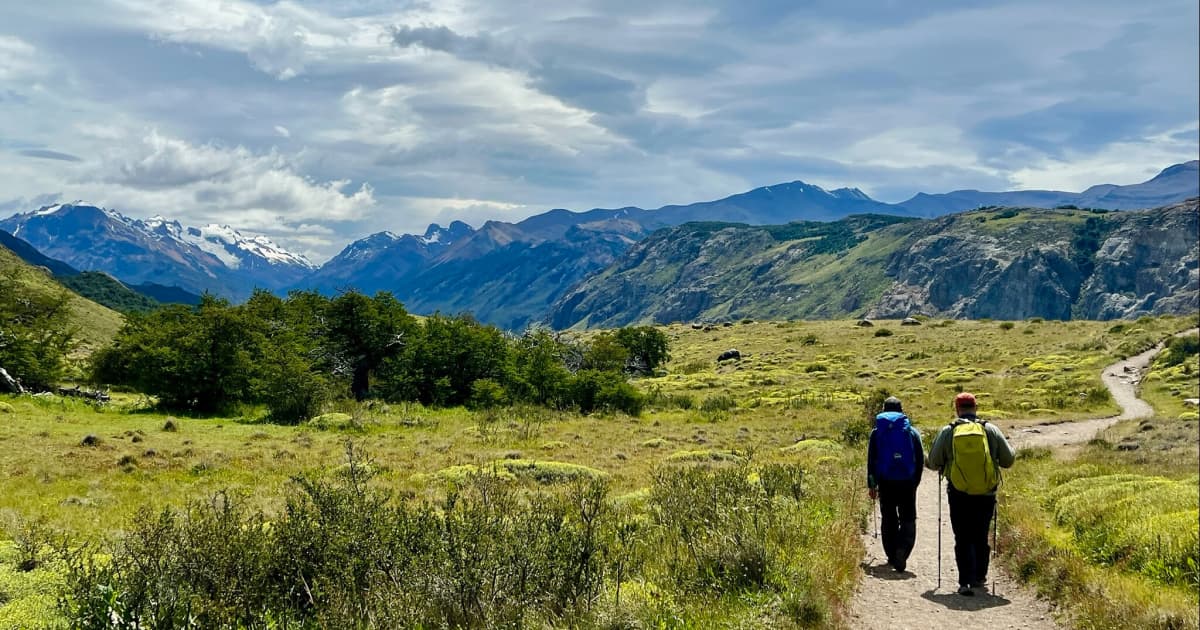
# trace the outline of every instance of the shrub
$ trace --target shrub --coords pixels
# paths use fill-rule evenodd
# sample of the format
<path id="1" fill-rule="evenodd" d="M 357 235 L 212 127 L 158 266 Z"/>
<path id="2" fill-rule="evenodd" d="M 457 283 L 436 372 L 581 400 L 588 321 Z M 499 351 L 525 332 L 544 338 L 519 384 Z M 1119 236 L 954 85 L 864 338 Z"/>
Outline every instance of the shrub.
<path id="1" fill-rule="evenodd" d="M 645 396 L 627 382 L 621 374 L 616 372 L 602 372 L 591 370 L 583 370 L 571 377 L 566 398 L 584 414 L 597 410 L 608 411 L 620 411 L 633 416 L 639 415 L 645 403 Z"/>
<path id="2" fill-rule="evenodd" d="M 718 394 L 708 396 L 703 400 L 700 406 L 701 411 L 707 413 L 732 410 L 736 408 L 737 404 L 734 398 L 726 394 Z"/>
<path id="3" fill-rule="evenodd" d="M 580 480 L 604 480 L 608 475 L 604 471 L 576 464 L 550 461 L 540 461 L 521 459 L 503 459 L 493 463 L 495 468 L 506 471 L 519 479 L 528 479 L 543 484 L 565 483 Z"/>
<path id="4" fill-rule="evenodd" d="M 803 473 L 794 465 L 776 465 L 777 469 L 756 471 L 745 465 L 712 469 L 693 467 L 662 469 L 656 473 L 648 502 L 669 579 L 684 590 L 734 593 L 765 588 L 772 578 L 785 573 L 786 559 L 800 532 L 787 524 L 800 510 L 799 481 Z M 765 473 L 771 493 L 759 481 Z"/>
<path id="5" fill-rule="evenodd" d="M 615 334 L 616 341 L 628 351 L 628 361 L 626 368 L 633 372 L 647 374 L 670 360 L 669 341 L 665 333 L 653 327 L 643 326 L 639 327 L 629 327 L 618 329 Z"/>
<path id="6" fill-rule="evenodd" d="M 1003 330 L 1012 330 L 1015 326 L 1014 322 L 1008 321 L 999 323 L 999 328 Z"/>
<path id="7" fill-rule="evenodd" d="M 886 337 L 893 336 L 894 332 L 887 328 L 878 328 L 874 333 L 874 337 Z"/>
<path id="8" fill-rule="evenodd" d="M 1168 367 L 1179 365 L 1188 362 L 1194 364 L 1198 355 L 1200 355 L 1200 335 L 1187 335 L 1179 337 L 1174 337 L 1170 339 L 1160 360 L 1163 366 Z"/>
<path id="9" fill-rule="evenodd" d="M 744 460 L 744 457 L 733 451 L 714 449 L 703 449 L 699 450 L 688 450 L 673 452 L 666 460 L 672 463 L 693 463 L 716 462 L 738 462 Z"/>
<path id="10" fill-rule="evenodd" d="M 332 386 L 321 374 L 316 373 L 306 361 L 282 352 L 270 362 L 262 366 L 264 374 L 260 385 L 261 389 L 260 399 L 267 405 L 269 421 L 282 424 L 298 424 L 320 414 L 322 408 L 332 397 Z"/>
<path id="11" fill-rule="evenodd" d="M 488 410 L 503 406 L 509 403 L 509 396 L 503 385 L 493 379 L 483 378 L 473 382 L 471 386 L 470 408 L 478 410 Z"/>
<path id="12" fill-rule="evenodd" d="M 449 627 L 519 627 L 552 618 L 567 626 L 581 625 L 603 586 L 610 509 L 603 481 L 579 480 L 555 494 L 520 495 L 491 476 L 472 475 L 440 505 L 399 503 L 370 484 L 370 467 L 352 456 L 345 475 L 297 478 L 285 510 L 270 522 L 235 496 L 220 494 L 186 508 L 138 515 L 127 535 L 102 558 L 89 548 L 69 556 L 61 607 L 75 627 L 155 627 L 262 627 L 265 619 L 281 627 L 394 628 L 444 624 Z"/>
<path id="13" fill-rule="evenodd" d="M 865 441 L 874 427 L 873 421 L 867 418 L 857 418 L 843 423 L 840 435 L 841 441 L 851 446 L 855 446 Z"/>

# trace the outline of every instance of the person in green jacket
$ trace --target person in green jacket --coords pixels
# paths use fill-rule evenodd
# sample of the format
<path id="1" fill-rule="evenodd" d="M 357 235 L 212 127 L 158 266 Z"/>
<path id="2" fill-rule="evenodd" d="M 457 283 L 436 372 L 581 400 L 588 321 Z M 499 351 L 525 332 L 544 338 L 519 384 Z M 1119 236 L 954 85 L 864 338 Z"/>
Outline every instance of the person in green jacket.
<path id="1" fill-rule="evenodd" d="M 934 439 L 926 463 L 927 467 L 940 473 L 948 479 L 947 492 L 951 523 L 955 541 L 955 554 L 960 595 L 970 596 L 985 586 L 989 565 L 988 529 L 996 507 L 996 493 L 999 483 L 999 468 L 1010 468 L 1015 460 L 1015 454 L 999 427 L 978 419 L 976 398 L 965 392 L 957 395 L 954 401 L 956 419 L 940 431 Z"/>

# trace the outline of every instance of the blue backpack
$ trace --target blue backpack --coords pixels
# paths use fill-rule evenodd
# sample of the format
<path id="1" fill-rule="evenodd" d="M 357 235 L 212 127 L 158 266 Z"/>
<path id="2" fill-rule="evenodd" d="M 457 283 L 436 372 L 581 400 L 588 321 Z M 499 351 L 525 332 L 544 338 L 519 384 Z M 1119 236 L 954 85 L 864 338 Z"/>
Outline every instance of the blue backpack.
<path id="1" fill-rule="evenodd" d="M 916 462 L 910 430 L 910 421 L 902 412 L 886 411 L 876 416 L 875 443 L 875 474 L 881 479 L 893 481 L 903 481 L 913 479 L 916 473 Z"/>

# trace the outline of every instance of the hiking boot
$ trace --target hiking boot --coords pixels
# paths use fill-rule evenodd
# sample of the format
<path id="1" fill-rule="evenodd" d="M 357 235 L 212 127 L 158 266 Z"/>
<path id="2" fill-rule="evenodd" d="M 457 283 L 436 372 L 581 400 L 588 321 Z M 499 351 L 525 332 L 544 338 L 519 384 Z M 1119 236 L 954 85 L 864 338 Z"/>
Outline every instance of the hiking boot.
<path id="1" fill-rule="evenodd" d="M 974 596 L 975 593 L 971 586 L 964 584 L 959 587 L 957 591 L 958 594 L 964 596 Z"/>
<path id="2" fill-rule="evenodd" d="M 904 573 L 906 569 L 906 561 L 899 560 L 891 563 L 896 573 Z"/>
<path id="3" fill-rule="evenodd" d="M 982 590 L 986 589 L 986 581 L 977 581 L 979 582 L 974 582 L 970 584 L 971 588 L 977 590 Z"/>

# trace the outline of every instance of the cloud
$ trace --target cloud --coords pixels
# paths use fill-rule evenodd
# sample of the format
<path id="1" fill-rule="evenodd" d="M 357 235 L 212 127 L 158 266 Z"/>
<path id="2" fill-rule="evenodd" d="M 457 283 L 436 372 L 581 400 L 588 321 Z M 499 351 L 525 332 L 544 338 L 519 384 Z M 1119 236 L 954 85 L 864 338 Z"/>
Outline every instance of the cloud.
<path id="1" fill-rule="evenodd" d="M 43 69 L 37 58 L 37 51 L 34 46 L 20 38 L 6 35 L 0 35 L 0 81 L 18 81 L 43 75 Z"/>
<path id="2" fill-rule="evenodd" d="M 0 214 L 7 215 L 21 213 L 51 205 L 61 201 L 63 197 L 62 193 L 47 193 L 29 198 L 20 197 L 3 201 L 0 201 Z"/>
<path id="3" fill-rule="evenodd" d="M 229 213 L 272 212 L 288 223 L 311 219 L 352 220 L 375 204 L 370 184 L 362 183 L 356 191 L 345 192 L 351 183 L 346 180 L 319 182 L 297 174 L 287 158 L 275 152 L 257 154 L 242 146 L 224 147 L 213 144 L 194 144 L 153 130 L 136 140 L 127 142 L 112 150 L 95 166 L 94 175 L 100 182 L 136 191 L 190 196 L 199 209 Z"/>
<path id="4" fill-rule="evenodd" d="M 417 26 L 397 25 L 390 29 L 391 40 L 398 47 L 420 47 L 433 51 L 445 52 L 464 59 L 495 64 L 506 67 L 518 67 L 531 65 L 531 60 L 525 59 L 516 46 L 499 42 L 486 33 L 472 36 L 462 35 L 443 25 L 435 26 Z"/>
<path id="5" fill-rule="evenodd" d="M 51 150 L 41 149 L 26 149 L 18 151 L 18 153 L 27 157 L 55 160 L 70 162 L 79 162 L 84 161 L 80 157 L 66 153 Z"/>
<path id="6" fill-rule="evenodd" d="M 49 190 L 138 213 L 174 215 L 194 223 L 217 221 L 262 231 L 319 259 L 371 230 L 415 231 L 456 217 L 517 219 L 553 207 L 648 207 L 713 198 L 796 178 L 831 188 L 853 185 L 887 201 L 899 201 L 918 191 L 1032 186 L 1074 190 L 1103 180 L 1126 184 L 1196 154 L 1200 86 L 1195 1 L 1171 0 L 1147 8 L 1121 0 L 1064 0 L 1052 7 L 1032 0 L 950 3 L 928 0 L 862 6 L 833 0 L 717 0 L 713 2 L 621 0 L 387 2 L 315 0 L 97 0 L 84 8 L 72 3 L 0 3 L 0 97 L 6 114 L 0 118 L 0 190 L 25 201 Z"/>

